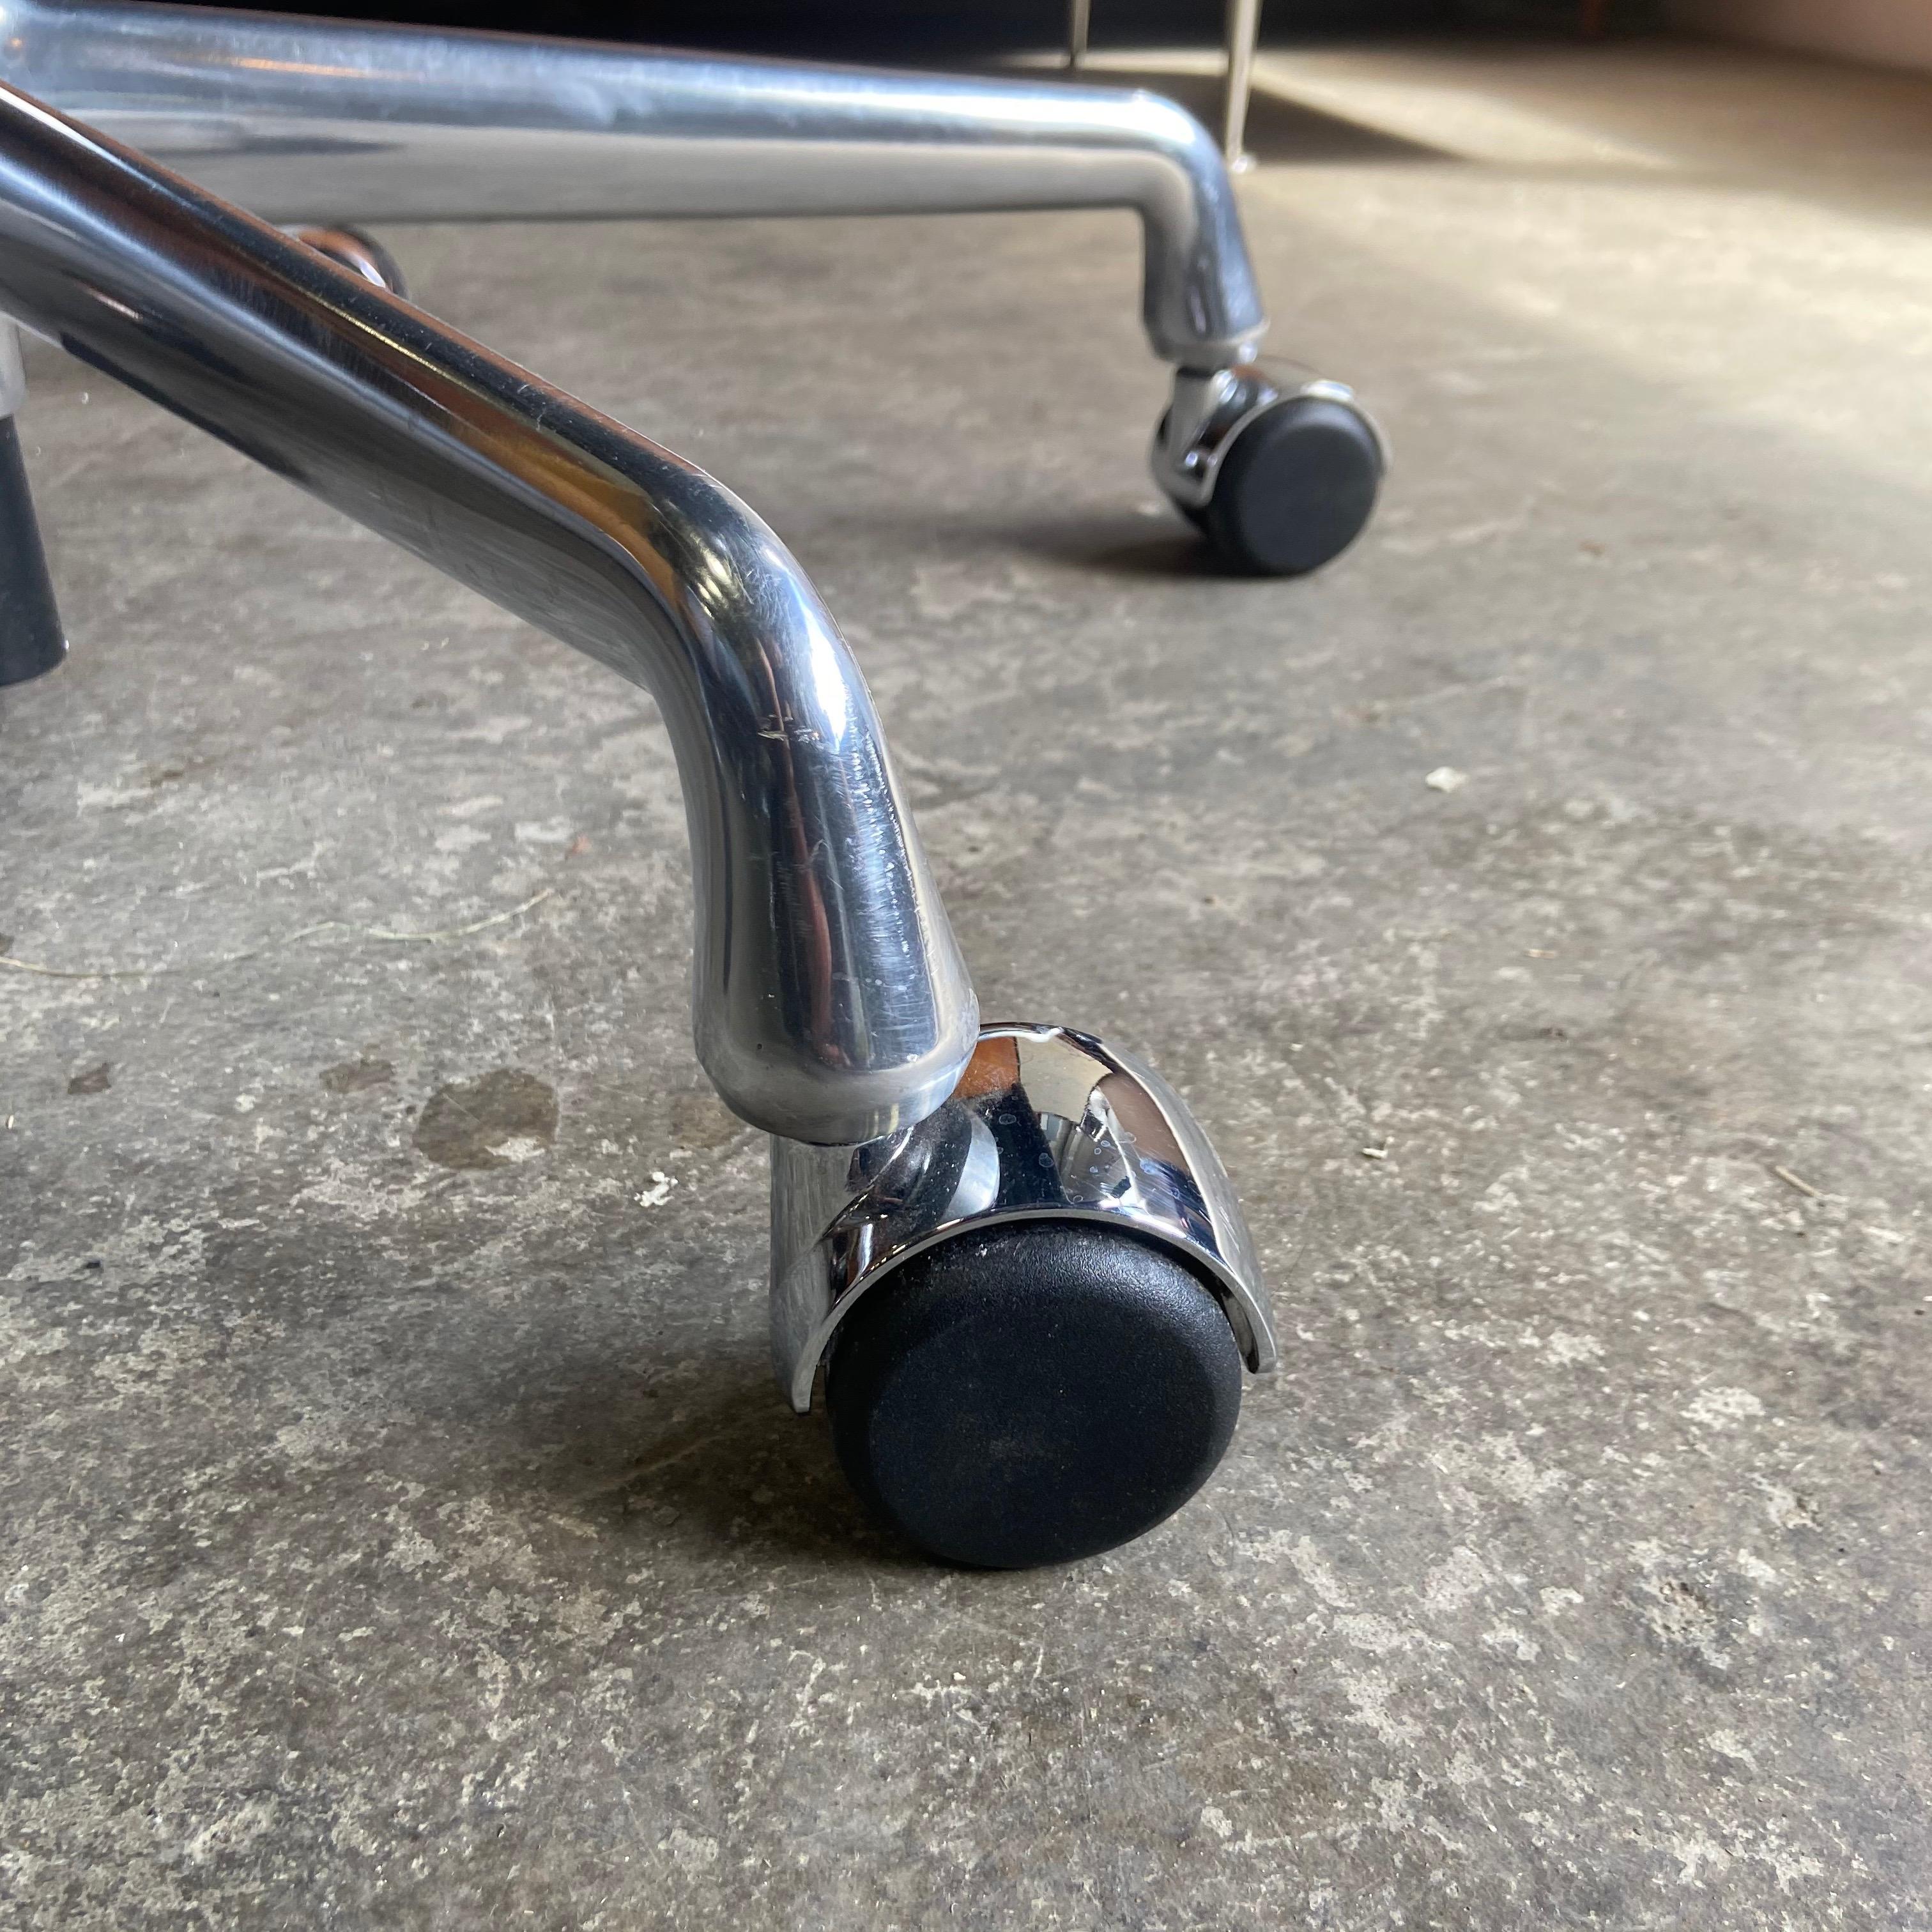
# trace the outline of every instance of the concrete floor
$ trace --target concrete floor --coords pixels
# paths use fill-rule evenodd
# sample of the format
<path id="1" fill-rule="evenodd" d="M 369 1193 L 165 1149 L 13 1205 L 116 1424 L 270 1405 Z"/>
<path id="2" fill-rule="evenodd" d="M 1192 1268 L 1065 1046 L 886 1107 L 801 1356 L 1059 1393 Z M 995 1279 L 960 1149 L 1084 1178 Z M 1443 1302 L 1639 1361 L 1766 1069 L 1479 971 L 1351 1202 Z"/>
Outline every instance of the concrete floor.
<path id="1" fill-rule="evenodd" d="M 1192 1096 L 1246 1195 L 1286 1346 L 1210 1489 L 1160 1532 L 1102 1561 L 1023 1576 L 938 1571 L 872 1531 L 765 1364 L 763 1148 L 711 1099 L 688 1051 L 683 821 L 663 737 L 639 696 L 75 363 L 39 356 L 26 426 L 75 651 L 59 675 L 0 698 L 1 923 L 15 961 L 164 971 L 100 981 L 0 972 L 1 1507 L 0 1923 L 9 1927 L 1078 1928 L 1896 1928 L 1932 1925 L 1926 1677 L 1932 755 L 1932 83 L 1658 45 L 1600 52 L 1426 49 L 1270 59 L 1244 198 L 1281 350 L 1360 385 L 1398 459 L 1373 534 L 1326 574 L 1290 585 L 1218 579 L 1153 499 L 1142 456 L 1163 386 L 1136 332 L 1132 226 L 1112 216 L 392 232 L 425 305 L 715 469 L 764 512 L 814 573 L 870 674 L 989 1012 L 1078 1022 L 1147 1052 Z M 364 928 L 448 931 L 544 893 L 540 904 L 469 936 L 400 946 Z"/>

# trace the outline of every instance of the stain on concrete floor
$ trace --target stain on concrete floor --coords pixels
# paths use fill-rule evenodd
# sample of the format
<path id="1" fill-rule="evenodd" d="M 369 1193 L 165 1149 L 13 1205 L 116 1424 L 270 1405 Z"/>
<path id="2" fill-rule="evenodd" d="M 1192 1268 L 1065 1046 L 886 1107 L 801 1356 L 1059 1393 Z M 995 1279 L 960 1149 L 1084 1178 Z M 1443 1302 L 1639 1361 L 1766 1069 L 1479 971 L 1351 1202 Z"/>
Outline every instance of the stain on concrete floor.
<path id="1" fill-rule="evenodd" d="M 486 1169 L 503 1167 L 532 1157 L 549 1148 L 556 1137 L 559 1117 L 556 1093 L 546 1082 L 518 1069 L 494 1068 L 472 1082 L 448 1083 L 438 1088 L 424 1107 L 412 1138 L 416 1151 L 442 1167 L 454 1169 Z"/>

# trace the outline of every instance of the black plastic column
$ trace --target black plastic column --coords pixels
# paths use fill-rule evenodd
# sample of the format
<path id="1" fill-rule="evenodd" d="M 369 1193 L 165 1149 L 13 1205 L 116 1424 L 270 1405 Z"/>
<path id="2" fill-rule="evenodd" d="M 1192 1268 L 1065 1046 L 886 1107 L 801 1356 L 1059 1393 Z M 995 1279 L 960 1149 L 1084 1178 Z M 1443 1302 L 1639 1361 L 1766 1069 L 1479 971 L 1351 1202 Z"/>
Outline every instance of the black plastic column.
<path id="1" fill-rule="evenodd" d="M 67 648 L 14 418 L 0 416 L 0 686 L 23 682 L 52 670 L 62 662 Z"/>

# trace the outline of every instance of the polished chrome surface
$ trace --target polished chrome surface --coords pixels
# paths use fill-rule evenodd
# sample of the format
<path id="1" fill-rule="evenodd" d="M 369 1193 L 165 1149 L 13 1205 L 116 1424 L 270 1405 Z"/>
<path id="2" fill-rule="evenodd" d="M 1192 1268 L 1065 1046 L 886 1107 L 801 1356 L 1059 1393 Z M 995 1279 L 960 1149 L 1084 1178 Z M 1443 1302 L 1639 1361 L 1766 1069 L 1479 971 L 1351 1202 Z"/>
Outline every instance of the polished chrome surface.
<path id="1" fill-rule="evenodd" d="M 1184 508 L 1198 508 L 1208 503 L 1229 448 L 1248 422 L 1276 404 L 1304 396 L 1342 402 L 1363 417 L 1387 461 L 1387 448 L 1380 429 L 1348 386 L 1279 366 L 1244 365 L 1218 371 L 1177 371 L 1170 407 L 1156 430 L 1150 460 L 1155 478 L 1169 496 Z"/>
<path id="2" fill-rule="evenodd" d="M 1119 206 L 1138 211 L 1145 232 L 1144 323 L 1157 353 L 1180 364 L 1215 367 L 1249 356 L 1265 327 L 1228 177 L 1213 139 L 1182 109 L 1153 94 L 1029 80 L 901 74 L 502 35 L 344 23 L 188 8 L 0 0 L 0 77 L 142 149 L 260 215 L 284 224 L 356 220 L 892 212 Z"/>
<path id="3" fill-rule="evenodd" d="M 712 478 L 293 240 L 9 88 L 0 88 L 0 308 L 487 596 L 651 690 L 671 735 L 686 800 L 696 902 L 694 1022 L 699 1056 L 728 1106 L 761 1127 L 802 1140 L 847 1142 L 884 1134 L 923 1116 L 950 1094 L 976 1038 L 976 1004 L 857 669 L 809 582 L 769 528 Z"/>
<path id="4" fill-rule="evenodd" d="M 1183 1100 L 1146 1065 L 1070 1028 L 1010 1024 L 988 1027 L 950 1100 L 918 1125 L 868 1145 L 839 1148 L 772 1142 L 772 1334 L 775 1373 L 796 1412 L 808 1411 L 815 1373 L 834 1330 L 856 1301 L 910 1256 L 970 1228 L 1034 1218 L 1090 1220 L 1116 1227 L 1182 1253 L 1218 1298 L 1250 1370 L 1271 1371 L 1278 1360 L 1264 1282 L 1233 1186 Z"/>

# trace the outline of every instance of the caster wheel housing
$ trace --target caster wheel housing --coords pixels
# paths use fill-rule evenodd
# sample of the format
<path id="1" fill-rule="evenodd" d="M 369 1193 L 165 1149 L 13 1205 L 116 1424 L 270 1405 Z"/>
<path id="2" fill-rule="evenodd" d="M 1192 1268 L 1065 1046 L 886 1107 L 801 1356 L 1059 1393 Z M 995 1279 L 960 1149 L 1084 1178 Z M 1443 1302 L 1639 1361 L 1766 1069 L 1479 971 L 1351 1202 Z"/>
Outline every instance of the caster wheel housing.
<path id="1" fill-rule="evenodd" d="M 774 1141 L 772 1324 L 775 1366 L 795 1410 L 807 1411 L 820 1366 L 836 1451 L 859 1494 L 912 1543 L 942 1560 L 980 1567 L 1022 1568 L 1094 1554 L 1142 1534 L 1178 1508 L 1209 1477 L 1228 1443 L 1238 1414 L 1244 1370 L 1272 1370 L 1276 1354 L 1258 1270 L 1232 1186 L 1184 1102 L 1148 1068 L 1068 1028 L 988 1027 L 952 1098 L 928 1118 L 884 1140 L 839 1150 Z"/>
<path id="2" fill-rule="evenodd" d="M 1179 509 L 1201 529 L 1226 563 L 1244 573 L 1272 575 L 1304 574 L 1333 560 L 1360 535 L 1371 516 L 1387 460 L 1378 430 L 1344 386 L 1323 381 L 1279 382 L 1257 368 L 1246 367 L 1199 376 L 1184 373 L 1176 379 L 1174 400 L 1156 433 L 1152 458 L 1156 478 Z"/>

